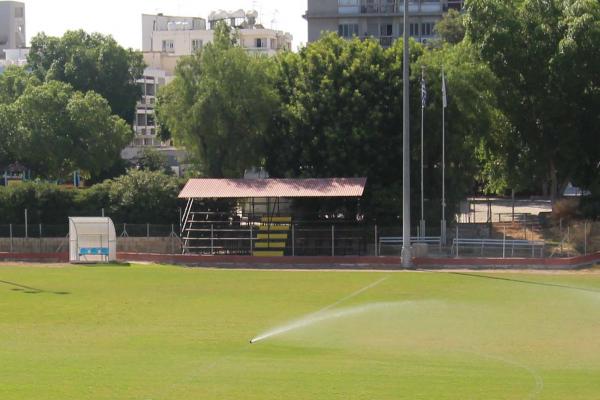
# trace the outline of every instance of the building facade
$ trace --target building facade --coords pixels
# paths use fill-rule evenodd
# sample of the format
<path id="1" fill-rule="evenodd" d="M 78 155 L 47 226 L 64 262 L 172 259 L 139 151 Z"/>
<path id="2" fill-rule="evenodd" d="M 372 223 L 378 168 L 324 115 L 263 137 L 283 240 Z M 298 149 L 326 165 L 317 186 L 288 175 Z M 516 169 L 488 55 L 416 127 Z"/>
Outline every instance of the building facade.
<path id="1" fill-rule="evenodd" d="M 184 158 L 185 154 L 179 149 L 175 148 L 171 142 L 163 142 L 159 137 L 155 114 L 156 95 L 161 87 L 167 84 L 173 79 L 177 63 L 182 57 L 192 55 L 207 44 L 213 41 L 215 24 L 222 21 L 236 29 L 240 46 L 254 54 L 273 55 L 280 51 L 292 49 L 292 37 L 289 33 L 265 28 L 256 22 L 258 14 L 254 11 L 246 12 L 239 10 L 234 12 L 219 11 L 211 13 L 208 20 L 197 17 L 189 17 L 169 16 L 161 14 L 152 15 L 142 14 L 142 49 L 144 60 L 148 67 L 144 72 L 144 76 L 138 82 L 141 88 L 142 96 L 136 107 L 136 115 L 133 125 L 135 134 L 133 142 L 122 153 L 122 157 L 127 160 L 135 160 L 144 148 L 153 148 L 165 154 L 171 160 Z"/>
<path id="2" fill-rule="evenodd" d="M 404 0 L 308 0 L 308 9 L 305 16 L 308 22 L 308 37 L 309 43 L 318 40 L 323 32 L 337 32 L 341 37 L 348 38 L 357 37 L 362 38 L 373 37 L 379 40 L 382 46 L 389 46 L 396 39 L 402 36 L 404 31 L 403 19 L 404 13 Z M 461 10 L 465 0 L 410 0 L 408 4 L 410 13 L 409 35 L 419 41 L 426 42 L 434 37 L 434 26 L 450 8 Z"/>
<path id="3" fill-rule="evenodd" d="M 25 12 L 25 4 L 21 2 L 11 1 L 0 1 L 0 59 L 5 59 L 6 57 L 5 50 L 14 49 L 22 49 L 26 47 Z"/>
<path id="4" fill-rule="evenodd" d="M 177 62 L 180 57 L 190 55 L 202 48 L 206 44 L 212 42 L 216 23 L 222 21 L 236 29 L 239 39 L 239 45 L 250 52 L 260 54 L 273 55 L 280 51 L 292 49 L 292 36 L 285 32 L 266 28 L 260 24 L 256 23 L 257 13 L 253 11 L 246 12 L 240 10 L 233 12 L 213 12 L 209 17 L 208 21 L 202 18 L 169 16 L 161 14 L 154 15 L 142 14 L 142 49 L 146 61 L 151 67 L 163 69 L 173 74 Z"/>

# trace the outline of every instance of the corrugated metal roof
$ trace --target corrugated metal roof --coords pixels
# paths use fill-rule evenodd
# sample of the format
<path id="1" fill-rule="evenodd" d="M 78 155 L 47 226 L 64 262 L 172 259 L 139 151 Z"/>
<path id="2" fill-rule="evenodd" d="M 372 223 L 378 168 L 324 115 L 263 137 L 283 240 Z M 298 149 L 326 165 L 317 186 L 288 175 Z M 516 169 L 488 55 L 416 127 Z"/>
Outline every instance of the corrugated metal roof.
<path id="1" fill-rule="evenodd" d="M 367 178 L 328 178 L 326 179 L 190 179 L 180 194 L 178 198 L 268 198 L 329 197 L 362 197 Z"/>

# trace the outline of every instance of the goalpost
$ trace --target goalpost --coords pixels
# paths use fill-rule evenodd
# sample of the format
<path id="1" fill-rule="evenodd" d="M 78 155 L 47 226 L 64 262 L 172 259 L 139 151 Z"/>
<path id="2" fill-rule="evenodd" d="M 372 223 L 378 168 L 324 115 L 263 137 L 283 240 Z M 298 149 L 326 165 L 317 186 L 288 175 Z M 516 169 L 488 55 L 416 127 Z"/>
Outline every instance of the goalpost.
<path id="1" fill-rule="evenodd" d="M 69 250 L 71 263 L 88 263 L 109 262 L 116 261 L 116 232 L 112 219 L 105 217 L 69 217 Z"/>

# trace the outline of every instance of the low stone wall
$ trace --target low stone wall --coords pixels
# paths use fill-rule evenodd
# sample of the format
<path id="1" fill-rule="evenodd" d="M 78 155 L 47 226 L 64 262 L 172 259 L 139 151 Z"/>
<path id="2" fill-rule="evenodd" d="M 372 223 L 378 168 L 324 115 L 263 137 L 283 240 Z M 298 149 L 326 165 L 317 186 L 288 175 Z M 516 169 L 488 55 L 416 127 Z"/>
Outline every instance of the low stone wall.
<path id="1" fill-rule="evenodd" d="M 127 253 L 167 254 L 181 254 L 181 243 L 179 239 L 175 237 L 129 237 L 125 238 L 118 238 L 117 245 L 117 251 Z"/>
<path id="2" fill-rule="evenodd" d="M 181 254 L 181 245 L 179 239 L 174 237 L 119 237 L 117 240 L 117 251 L 128 253 L 163 254 Z M 68 252 L 69 248 L 68 238 L 0 238 L 0 252 L 7 253 L 55 253 Z"/>

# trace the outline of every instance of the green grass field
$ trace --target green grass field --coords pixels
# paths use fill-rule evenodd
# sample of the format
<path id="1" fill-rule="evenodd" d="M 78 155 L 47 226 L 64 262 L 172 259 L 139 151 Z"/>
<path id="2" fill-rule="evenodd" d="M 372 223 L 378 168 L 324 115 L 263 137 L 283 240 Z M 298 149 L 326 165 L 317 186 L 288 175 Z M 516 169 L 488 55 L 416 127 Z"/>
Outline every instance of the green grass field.
<path id="1" fill-rule="evenodd" d="M 441 273 L 291 272 L 206 270 L 163 266 L 89 267 L 0 267 L 0 399 L 179 399 L 552 399 L 600 399 L 600 273 L 547 274 L 511 273 L 464 275 Z M 357 294 L 314 316 L 313 321 L 296 323 L 298 328 L 251 345 L 248 340 L 328 306 L 352 294 Z M 356 292 L 386 277 L 374 287 Z"/>

